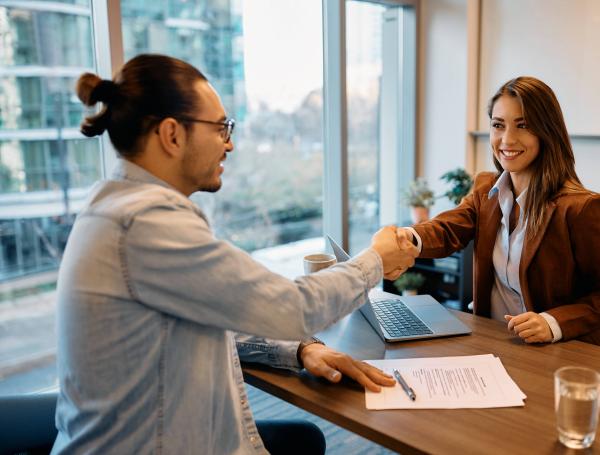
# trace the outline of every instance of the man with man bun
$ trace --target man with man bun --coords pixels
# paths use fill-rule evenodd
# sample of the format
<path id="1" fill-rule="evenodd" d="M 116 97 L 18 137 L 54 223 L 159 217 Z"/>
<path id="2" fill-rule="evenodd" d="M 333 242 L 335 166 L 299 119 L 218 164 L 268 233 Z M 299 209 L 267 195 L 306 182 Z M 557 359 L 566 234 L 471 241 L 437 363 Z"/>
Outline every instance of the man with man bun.
<path id="1" fill-rule="evenodd" d="M 310 337 L 363 304 L 368 291 L 384 277 L 394 279 L 413 264 L 418 250 L 407 240 L 397 238 L 394 227 L 384 227 L 373 236 L 371 246 L 346 263 L 291 281 L 259 265 L 246 253 L 214 237 L 203 211 L 188 199 L 196 191 L 218 192 L 227 155 L 233 151 L 232 133 L 236 122 L 228 118 L 215 90 L 197 69 L 183 61 L 164 56 L 145 54 L 128 61 L 111 82 L 89 73 L 81 76 L 77 88 L 79 98 L 89 107 L 102 102 L 102 110 L 82 122 L 81 130 L 87 137 L 107 132 L 121 159 L 111 178 L 96 184 L 74 225 L 61 264 L 58 283 L 58 365 L 60 388 L 56 418 L 58 434 L 52 453 L 185 453 L 214 454 L 325 453 L 324 437 L 318 428 L 303 422 L 255 423 L 247 400 L 239 358 L 297 371 L 304 367 L 313 374 L 337 383 L 344 373 L 372 391 L 395 384 L 393 379 L 379 370 L 320 344 Z"/>

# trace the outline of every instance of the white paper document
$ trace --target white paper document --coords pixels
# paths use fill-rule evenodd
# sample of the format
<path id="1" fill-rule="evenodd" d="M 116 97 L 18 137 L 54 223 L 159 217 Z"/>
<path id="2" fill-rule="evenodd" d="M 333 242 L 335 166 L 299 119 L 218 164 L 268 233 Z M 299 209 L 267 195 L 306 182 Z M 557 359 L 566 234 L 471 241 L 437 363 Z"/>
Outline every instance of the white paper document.
<path id="1" fill-rule="evenodd" d="M 510 377 L 499 359 L 490 353 L 485 355 L 427 358 L 376 360 L 366 360 L 371 364 L 392 375 L 395 368 L 401 374 L 408 386 L 414 390 L 416 397 L 415 401 L 411 400 L 401 386 L 397 384 L 393 387 L 383 387 L 380 393 L 366 391 L 366 407 L 373 410 L 390 409 L 437 409 L 484 408 L 524 406 L 525 395 Z"/>

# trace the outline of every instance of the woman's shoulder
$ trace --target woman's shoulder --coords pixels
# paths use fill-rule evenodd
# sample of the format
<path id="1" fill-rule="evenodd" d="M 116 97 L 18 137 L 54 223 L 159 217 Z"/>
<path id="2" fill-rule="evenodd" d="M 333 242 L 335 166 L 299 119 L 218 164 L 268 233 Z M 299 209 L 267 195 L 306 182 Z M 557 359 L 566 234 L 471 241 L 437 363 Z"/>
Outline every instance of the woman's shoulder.
<path id="1" fill-rule="evenodd" d="M 482 192 L 487 194 L 491 189 L 494 185 L 499 177 L 499 174 L 496 172 L 489 172 L 480 172 L 474 176 L 473 188 L 473 192 L 478 193 Z"/>
<path id="2" fill-rule="evenodd" d="M 597 211 L 600 207 L 600 194 L 580 186 L 573 186 L 565 185 L 557 195 L 554 200 L 555 204 L 559 207 L 569 208 L 577 210 L 578 212 L 588 207 L 593 207 Z"/>

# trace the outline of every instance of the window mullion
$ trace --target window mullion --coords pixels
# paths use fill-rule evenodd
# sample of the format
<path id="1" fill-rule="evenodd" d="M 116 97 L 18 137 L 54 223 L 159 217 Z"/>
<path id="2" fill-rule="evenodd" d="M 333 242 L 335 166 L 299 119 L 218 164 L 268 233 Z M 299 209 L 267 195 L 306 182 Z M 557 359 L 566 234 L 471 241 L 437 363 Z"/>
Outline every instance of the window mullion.
<path id="1" fill-rule="evenodd" d="M 380 144 L 379 172 L 380 176 L 380 225 L 403 224 L 408 218 L 408 211 L 401 197 L 402 192 L 415 177 L 416 171 L 415 123 L 416 111 L 416 22 L 415 9 L 410 7 L 397 7 L 386 10 L 382 40 L 382 62 Z"/>
<path id="2" fill-rule="evenodd" d="M 91 0 L 92 8 L 92 21 L 97 73 L 103 78 L 108 79 L 112 78 L 113 73 L 123 65 L 124 61 L 123 40 L 121 26 L 121 19 L 120 0 Z M 117 157 L 116 153 L 109 139 L 108 134 L 105 133 L 100 137 L 102 154 L 102 174 L 105 178 L 116 163 Z"/>
<path id="3" fill-rule="evenodd" d="M 324 79 L 323 93 L 324 127 L 323 227 L 324 233 L 330 235 L 347 250 L 349 249 L 348 202 L 348 171 L 347 126 L 346 71 L 346 9 L 345 0 L 323 0 L 323 34 L 324 46 L 323 57 Z"/>

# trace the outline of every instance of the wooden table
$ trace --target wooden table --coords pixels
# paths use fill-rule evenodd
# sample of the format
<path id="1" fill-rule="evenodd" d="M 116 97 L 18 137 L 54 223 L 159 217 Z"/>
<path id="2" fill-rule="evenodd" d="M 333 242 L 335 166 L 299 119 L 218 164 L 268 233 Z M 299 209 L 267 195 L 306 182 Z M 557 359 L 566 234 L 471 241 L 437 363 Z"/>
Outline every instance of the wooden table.
<path id="1" fill-rule="evenodd" d="M 588 451 L 577 451 L 563 447 L 558 441 L 555 426 L 553 388 L 553 373 L 557 368 L 567 365 L 586 366 L 600 370 L 600 347 L 577 341 L 562 342 L 550 345 L 527 345 L 509 334 L 503 323 L 457 311 L 455 315 L 472 328 L 472 335 L 408 342 L 384 343 L 357 311 L 319 335 L 328 345 L 361 359 L 380 359 L 471 355 L 492 353 L 499 357 L 509 374 L 527 396 L 525 407 L 507 408 L 451 410 L 396 410 L 368 411 L 365 406 L 365 394 L 361 387 L 350 381 L 335 385 L 307 374 L 298 374 L 255 365 L 244 364 L 244 374 L 246 382 L 284 400 L 402 454 L 576 454 L 600 453 L 600 439 Z"/>

